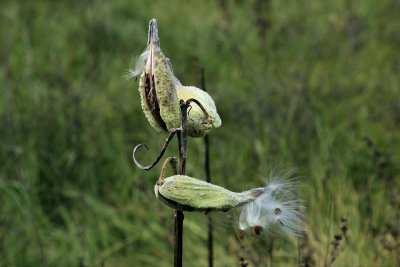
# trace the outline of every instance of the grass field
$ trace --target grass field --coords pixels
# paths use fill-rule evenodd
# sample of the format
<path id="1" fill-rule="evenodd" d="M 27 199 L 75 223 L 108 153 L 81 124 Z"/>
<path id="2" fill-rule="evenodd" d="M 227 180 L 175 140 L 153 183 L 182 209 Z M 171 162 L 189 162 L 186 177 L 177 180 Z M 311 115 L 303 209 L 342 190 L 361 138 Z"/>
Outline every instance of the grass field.
<path id="1" fill-rule="evenodd" d="M 144 173 L 132 163 L 132 150 L 137 143 L 149 144 L 149 151 L 141 151 L 140 160 L 148 163 L 157 156 L 166 136 L 156 134 L 148 124 L 141 110 L 137 82 L 125 79 L 124 75 L 146 46 L 148 21 L 157 18 L 162 50 L 172 61 L 175 73 L 183 84 L 200 86 L 200 72 L 197 63 L 205 67 L 207 89 L 214 99 L 223 122 L 222 127 L 211 132 L 211 175 L 214 183 L 236 191 L 262 185 L 273 169 L 297 168 L 305 208 L 307 233 L 301 238 L 270 236 L 255 237 L 247 234 L 242 245 L 238 238 L 239 229 L 230 226 L 230 218 L 221 218 L 215 229 L 215 266 L 239 266 L 239 257 L 244 256 L 252 266 L 329 266 L 332 260 L 332 266 L 398 266 L 400 262 L 400 32 L 400 2 L 396 0 L 322 1 L 229 1 L 164 1 L 154 0 L 32 1 L 3 0 L 0 9 L 0 266 L 171 266 L 173 261 L 173 211 L 154 198 L 153 186 L 159 174 L 160 166 Z M 207 266 L 207 219 L 203 214 L 185 213 L 183 266 Z M 198 178 L 204 177 L 203 160 L 204 148 L 202 139 L 189 139 L 187 173 Z M 178 155 L 175 140 L 167 150 L 166 155 Z"/>

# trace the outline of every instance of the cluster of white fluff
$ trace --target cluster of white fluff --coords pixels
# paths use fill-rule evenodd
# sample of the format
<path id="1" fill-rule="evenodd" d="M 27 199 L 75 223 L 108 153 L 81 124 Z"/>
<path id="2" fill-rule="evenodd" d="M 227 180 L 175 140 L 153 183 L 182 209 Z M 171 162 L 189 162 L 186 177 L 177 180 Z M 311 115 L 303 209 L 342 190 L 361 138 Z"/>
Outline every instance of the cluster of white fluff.
<path id="1" fill-rule="evenodd" d="M 146 49 L 142 54 L 138 56 L 134 63 L 134 66 L 128 70 L 127 71 L 126 75 L 125 73 L 125 78 L 129 79 L 139 77 L 143 71 L 145 63 L 148 61 L 149 53 Z"/>
<path id="2" fill-rule="evenodd" d="M 276 177 L 270 177 L 265 188 L 263 193 L 255 200 L 243 206 L 240 214 L 239 223 L 240 230 L 253 229 L 258 235 L 260 231 L 265 231 L 272 234 L 278 233 L 282 234 L 299 235 L 304 231 L 303 222 L 302 205 L 297 193 L 298 184 L 295 179 L 289 179 L 291 173 Z"/>

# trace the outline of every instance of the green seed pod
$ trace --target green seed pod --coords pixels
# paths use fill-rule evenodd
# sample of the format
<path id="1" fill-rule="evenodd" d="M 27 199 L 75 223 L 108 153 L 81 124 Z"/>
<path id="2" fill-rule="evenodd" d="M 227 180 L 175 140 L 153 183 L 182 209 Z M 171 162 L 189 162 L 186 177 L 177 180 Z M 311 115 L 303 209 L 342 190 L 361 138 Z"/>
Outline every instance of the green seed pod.
<path id="1" fill-rule="evenodd" d="M 161 51 L 158 34 L 157 21 L 154 19 L 149 22 L 148 42 L 146 51 L 138 58 L 143 60 L 141 68 L 143 70 L 140 77 L 139 86 L 139 90 L 141 97 L 142 108 L 146 117 L 153 128 L 159 132 L 169 132 L 174 128 L 179 128 L 181 124 L 181 116 L 179 102 L 173 78 L 173 75 L 166 58 Z"/>
<path id="2" fill-rule="evenodd" d="M 175 175 L 164 179 L 160 179 L 155 186 L 155 194 L 157 198 L 165 204 L 172 208 L 187 211 L 204 211 L 219 210 L 226 211 L 232 208 L 246 204 L 254 200 L 264 192 L 264 188 L 256 188 L 240 193 L 232 192 L 224 188 L 198 179 L 183 175 Z"/>
<path id="3" fill-rule="evenodd" d="M 204 108 L 207 112 L 210 117 L 207 118 L 202 110 L 199 106 L 194 103 L 191 106 L 188 111 L 188 135 L 192 137 L 201 137 L 205 135 L 212 127 L 217 128 L 221 126 L 222 122 L 220 117 L 217 111 L 215 103 L 211 96 L 205 91 L 196 87 L 192 86 L 183 86 L 179 80 L 173 75 L 175 85 L 177 92 L 178 98 L 186 101 L 190 99 L 196 99 Z M 173 72 L 172 64 L 169 58 L 167 59 L 168 64 L 172 74 Z"/>
<path id="4" fill-rule="evenodd" d="M 206 92 L 198 88 L 191 86 L 184 86 L 180 84 L 176 84 L 177 93 L 179 99 L 183 99 L 185 101 L 192 98 L 198 100 L 202 105 L 210 116 L 212 120 L 207 120 L 203 112 L 199 106 L 194 104 L 190 106 L 191 108 L 188 113 L 188 132 L 189 136 L 194 137 L 200 137 L 205 135 L 212 127 L 216 128 L 220 127 L 222 123 L 220 117 L 217 112 L 216 106 L 213 100 L 210 95 Z"/>

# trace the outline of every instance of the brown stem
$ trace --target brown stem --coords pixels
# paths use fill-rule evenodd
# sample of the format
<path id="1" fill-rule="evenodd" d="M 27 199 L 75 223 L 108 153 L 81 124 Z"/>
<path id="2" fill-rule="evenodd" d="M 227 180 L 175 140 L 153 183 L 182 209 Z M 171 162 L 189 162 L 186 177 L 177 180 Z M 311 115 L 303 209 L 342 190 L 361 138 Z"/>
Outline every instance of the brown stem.
<path id="1" fill-rule="evenodd" d="M 182 211 L 178 210 L 176 210 L 174 216 L 175 227 L 174 248 L 174 266 L 177 267 L 181 267 L 182 265 L 182 258 L 183 244 L 182 240 L 183 234 L 183 225 L 184 215 Z"/>
<path id="2" fill-rule="evenodd" d="M 188 127 L 187 122 L 187 110 L 189 103 L 190 102 L 186 102 L 186 103 L 182 100 L 181 99 L 180 103 L 182 119 L 182 127 L 181 125 L 182 131 L 182 139 L 180 143 L 179 150 L 180 165 L 179 168 L 179 174 L 184 175 L 185 173 L 186 166 L 187 150 L 187 134 L 188 136 L 187 127 Z"/>
<path id="3" fill-rule="evenodd" d="M 178 133 L 179 159 L 179 174 L 184 176 L 186 166 L 187 144 L 187 110 L 188 104 L 181 100 L 180 105 L 182 117 L 182 129 Z M 182 267 L 182 250 L 183 244 L 182 240 L 183 234 L 183 225 L 184 215 L 182 211 L 176 209 L 174 217 L 175 225 L 174 248 L 174 267 Z"/>
<path id="4" fill-rule="evenodd" d="M 136 153 L 139 148 L 143 146 L 148 150 L 148 149 L 147 145 L 143 144 L 140 144 L 135 147 L 133 153 L 133 159 L 136 165 L 140 168 L 144 170 L 149 170 L 155 166 L 161 158 L 163 155 L 169 143 L 172 139 L 175 134 L 178 130 L 174 129 L 170 134 L 166 140 L 162 149 L 159 155 L 155 161 L 151 164 L 147 166 L 144 166 L 139 163 L 136 158 Z"/>
<path id="5" fill-rule="evenodd" d="M 209 267 L 213 267 L 213 257 L 214 259 L 213 252 L 213 228 L 212 219 L 210 216 L 208 219 L 208 257 Z M 204 137 L 205 151 L 205 163 L 204 168 L 205 166 L 206 181 L 210 183 L 211 182 L 210 165 L 210 152 L 209 154 L 210 142 L 209 136 L 208 134 Z M 205 70 L 200 64 L 201 74 L 201 88 L 205 91 L 206 91 L 205 78 Z"/>
<path id="6" fill-rule="evenodd" d="M 212 218 L 208 216 L 208 257 L 209 267 L 213 267 L 213 257 L 214 259 L 213 252 L 213 229 Z M 204 138 L 205 148 L 205 166 L 206 180 L 207 182 L 211 182 L 209 154 L 209 138 L 207 134 Z"/>

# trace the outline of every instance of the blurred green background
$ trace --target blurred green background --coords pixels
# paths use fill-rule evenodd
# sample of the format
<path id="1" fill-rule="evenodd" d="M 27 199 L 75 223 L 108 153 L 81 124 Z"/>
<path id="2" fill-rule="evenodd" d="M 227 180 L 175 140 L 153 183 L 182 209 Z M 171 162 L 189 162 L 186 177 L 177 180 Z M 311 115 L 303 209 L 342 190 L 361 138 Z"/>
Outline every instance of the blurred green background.
<path id="1" fill-rule="evenodd" d="M 192 63 L 197 62 L 205 68 L 207 89 L 215 100 L 224 125 L 210 133 L 213 183 L 238 191 L 262 185 L 272 169 L 296 167 L 306 208 L 306 234 L 299 238 L 246 235 L 242 245 L 238 240 L 238 229 L 231 226 L 228 219 L 222 217 L 215 230 L 215 266 L 238 266 L 241 255 L 253 266 L 322 266 L 334 259 L 333 266 L 395 266 L 400 264 L 400 188 L 399 184 L 400 144 L 400 0 L 334 1 L 279 1 L 275 0 L 231 1 L 156 1 L 97 0 L 89 1 L 28 1 L 2 0 L 0 9 L 0 266 L 171 266 L 173 261 L 173 211 L 156 200 L 152 189 L 160 171 L 160 165 L 149 172 L 140 171 L 132 162 L 132 150 L 137 143 L 149 144 L 149 151 L 140 151 L 140 162 L 150 162 L 157 156 L 165 137 L 154 133 L 141 112 L 137 81 L 124 79 L 124 75 L 146 46 L 148 21 L 154 16 L 158 21 L 162 51 L 172 60 L 175 73 L 184 85 L 200 86 L 200 69 Z M 184 266 L 207 266 L 207 218 L 202 214 L 186 213 L 184 224 Z M 202 139 L 189 139 L 187 174 L 204 178 L 203 160 L 204 148 Z M 165 155 L 177 155 L 177 143 L 173 140 Z M 335 234 L 341 236 L 338 248 L 334 249 Z M 344 237 L 343 224 L 349 229 Z"/>

